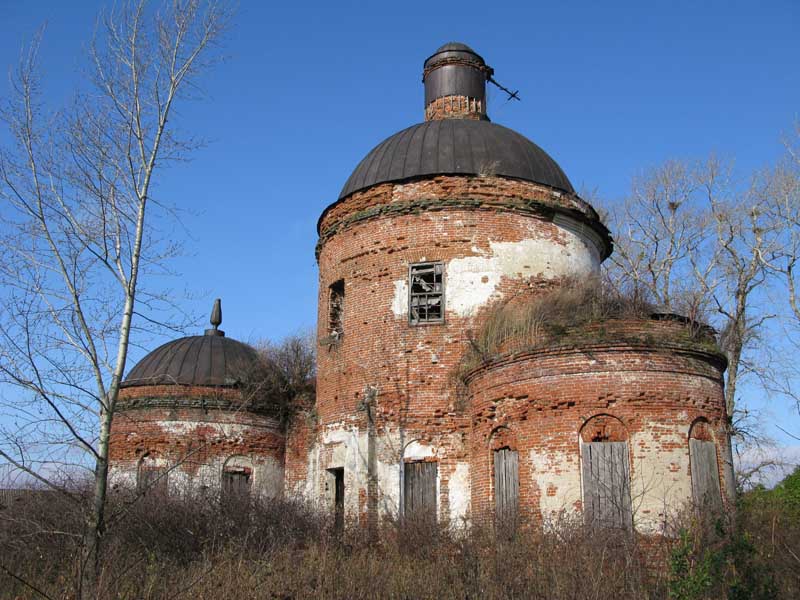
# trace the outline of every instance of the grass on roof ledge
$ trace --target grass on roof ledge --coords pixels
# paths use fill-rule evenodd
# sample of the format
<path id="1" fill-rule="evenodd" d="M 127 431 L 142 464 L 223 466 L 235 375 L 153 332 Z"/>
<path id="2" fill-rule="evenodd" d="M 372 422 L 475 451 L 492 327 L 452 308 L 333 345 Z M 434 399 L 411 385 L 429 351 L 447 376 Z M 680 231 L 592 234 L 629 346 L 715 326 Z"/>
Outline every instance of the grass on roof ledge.
<path id="1" fill-rule="evenodd" d="M 655 346 L 665 342 L 688 344 L 713 352 L 720 352 L 712 329 L 695 320 L 663 313 L 642 289 L 619 289 L 600 277 L 585 279 L 567 279 L 547 293 L 537 297 L 514 298 L 491 309 L 482 327 L 472 339 L 459 371 L 464 374 L 503 355 L 548 347 L 592 344 L 596 342 L 623 342 L 642 343 Z M 622 325 L 626 321 L 648 321 L 643 330 L 635 331 Z"/>

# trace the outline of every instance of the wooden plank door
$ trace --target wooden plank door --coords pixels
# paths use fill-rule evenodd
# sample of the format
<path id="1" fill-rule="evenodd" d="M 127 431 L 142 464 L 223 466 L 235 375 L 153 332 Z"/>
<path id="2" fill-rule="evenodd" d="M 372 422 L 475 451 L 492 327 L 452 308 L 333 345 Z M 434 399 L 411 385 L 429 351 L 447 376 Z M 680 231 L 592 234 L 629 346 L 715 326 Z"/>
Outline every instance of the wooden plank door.
<path id="1" fill-rule="evenodd" d="M 438 473 L 437 462 L 411 462 L 404 465 L 404 515 L 405 519 L 436 521 L 436 511 L 437 507 L 436 490 L 437 477 Z"/>
<path id="2" fill-rule="evenodd" d="M 689 443 L 693 498 L 697 507 L 709 509 L 721 509 L 721 495 L 716 447 L 713 441 L 690 439 Z"/>
<path id="3" fill-rule="evenodd" d="M 498 522 L 513 526 L 516 520 L 518 508 L 519 488 L 519 481 L 518 452 L 506 448 L 494 451 L 494 470 L 496 517 Z"/>
<path id="4" fill-rule="evenodd" d="M 630 491 L 630 479 L 627 442 L 591 442 L 583 444 L 583 457 L 584 514 L 588 524 L 600 527 L 630 529 L 632 525 L 632 517 Z"/>

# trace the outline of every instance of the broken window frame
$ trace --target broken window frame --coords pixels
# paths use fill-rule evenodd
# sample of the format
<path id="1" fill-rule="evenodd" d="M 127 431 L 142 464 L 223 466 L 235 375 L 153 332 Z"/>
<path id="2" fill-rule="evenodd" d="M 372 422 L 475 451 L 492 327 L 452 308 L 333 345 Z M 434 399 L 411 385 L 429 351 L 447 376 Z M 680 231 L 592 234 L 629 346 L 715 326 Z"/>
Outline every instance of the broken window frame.
<path id="1" fill-rule="evenodd" d="M 328 289 L 329 296 L 328 301 L 328 333 L 331 339 L 338 340 L 343 336 L 344 332 L 345 283 L 343 278 L 331 283 Z"/>
<path id="2" fill-rule="evenodd" d="M 409 324 L 413 326 L 435 324 L 441 324 L 445 322 L 445 270 L 443 261 L 430 261 L 419 263 L 410 264 L 408 271 L 408 312 Z M 432 286 L 431 291 L 415 291 L 415 280 L 419 281 L 419 275 L 422 269 L 430 268 L 433 276 L 433 282 L 421 282 Z M 422 319 L 418 311 L 415 319 L 415 299 L 422 299 L 426 300 L 425 309 L 426 315 Z M 429 318 L 431 304 L 429 299 L 438 298 L 438 317 Z M 422 306 L 417 303 L 417 307 Z"/>

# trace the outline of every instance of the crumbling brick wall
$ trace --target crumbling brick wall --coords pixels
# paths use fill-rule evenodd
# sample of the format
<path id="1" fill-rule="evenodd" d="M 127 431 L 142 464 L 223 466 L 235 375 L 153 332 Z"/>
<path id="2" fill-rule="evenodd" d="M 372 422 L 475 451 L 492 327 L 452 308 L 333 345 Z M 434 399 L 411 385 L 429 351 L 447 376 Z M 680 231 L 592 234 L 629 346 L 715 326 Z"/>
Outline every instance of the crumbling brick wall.
<path id="1" fill-rule="evenodd" d="M 536 522 L 556 521 L 563 514 L 582 509 L 581 444 L 594 441 L 628 441 L 634 520 L 639 531 L 661 532 L 673 512 L 692 501 L 689 443 L 690 428 L 699 418 L 710 424 L 702 432 L 716 442 L 720 482 L 726 477 L 722 458 L 726 418 L 722 374 L 726 363 L 716 351 L 692 343 L 587 341 L 579 345 L 545 347 L 522 354 L 506 356 L 471 373 L 469 383 L 472 425 L 470 469 L 473 517 L 486 518 L 494 513 L 493 451 L 498 431 L 511 440 L 519 454 L 519 494 L 521 511 Z M 644 329 L 641 323 L 630 322 L 631 339 Z M 618 335 L 627 325 L 619 322 L 615 327 Z M 660 328 L 679 327 L 669 323 L 657 324 Z M 645 323 L 652 334 L 653 323 Z"/>
<path id="2" fill-rule="evenodd" d="M 316 414 L 319 426 L 312 440 L 299 436 L 297 444 L 309 444 L 306 466 L 287 466 L 289 480 L 297 481 L 299 472 L 305 472 L 308 494 L 317 498 L 325 496 L 325 470 L 345 466 L 348 512 L 361 518 L 374 507 L 384 514 L 396 513 L 401 502 L 399 491 L 404 461 L 436 460 L 439 471 L 438 504 L 440 519 L 460 519 L 469 513 L 469 415 L 459 406 L 454 375 L 472 334 L 480 325 L 484 313 L 493 303 L 522 294 L 540 293 L 567 275 L 595 275 L 610 246 L 594 211 L 576 197 L 533 184 L 498 177 L 444 176 L 397 184 L 382 184 L 333 204 L 321 217 L 318 256 L 320 272 L 318 327 L 319 348 Z M 408 265 L 439 260 L 445 267 L 445 323 L 411 326 L 408 319 Z M 328 331 L 330 286 L 344 280 L 343 335 Z M 375 498 L 369 499 L 367 483 L 377 479 Z M 289 453 L 295 452 L 295 441 L 290 438 Z"/>
<path id="3" fill-rule="evenodd" d="M 238 389 L 200 386 L 179 386 L 161 385 L 124 388 L 120 394 L 120 408 L 114 418 L 110 441 L 110 476 L 112 489 L 136 489 L 139 466 L 146 457 L 148 463 L 169 471 L 167 478 L 170 492 L 195 491 L 219 492 L 223 469 L 230 459 L 240 459 L 251 465 L 253 492 L 264 497 L 279 496 L 283 490 L 285 437 L 277 420 L 267 415 L 252 412 L 241 406 L 241 393 Z"/>

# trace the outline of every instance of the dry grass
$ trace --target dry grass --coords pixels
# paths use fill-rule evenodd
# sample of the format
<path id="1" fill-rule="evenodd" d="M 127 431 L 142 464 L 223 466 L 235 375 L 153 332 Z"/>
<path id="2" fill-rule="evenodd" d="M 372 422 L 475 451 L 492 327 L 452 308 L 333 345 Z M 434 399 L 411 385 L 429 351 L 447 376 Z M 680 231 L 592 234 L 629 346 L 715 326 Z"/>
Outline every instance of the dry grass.
<path id="1" fill-rule="evenodd" d="M 800 524 L 780 511 L 743 515 L 742 522 L 755 528 L 729 536 L 714 533 L 713 527 L 687 527 L 685 538 L 657 541 L 637 539 L 622 533 L 586 529 L 578 522 L 564 522 L 550 534 L 535 528 L 521 529 L 513 539 L 495 537 L 491 531 L 477 527 L 467 531 L 450 531 L 442 527 L 405 527 L 386 523 L 377 540 L 369 540 L 363 528 L 350 525 L 341 533 L 330 527 L 330 517 L 301 504 L 282 502 L 234 506 L 180 499 L 148 499 L 135 505 L 108 531 L 97 598 L 140 599 L 350 598 L 489 599 L 514 598 L 568 599 L 583 598 L 647 599 L 686 598 L 792 598 L 799 587 L 791 572 L 776 572 L 773 563 L 789 569 L 793 557 L 784 547 L 796 552 Z M 32 501 L 0 513 L 0 598 L 38 598 L 32 587 L 53 599 L 74 598 L 79 540 L 71 536 L 82 532 L 82 513 L 58 501 Z M 771 543 L 766 524 L 777 518 L 781 532 Z"/>
<path id="2" fill-rule="evenodd" d="M 585 343 L 588 336 L 617 335 L 598 326 L 612 321 L 635 320 L 650 320 L 657 309 L 644 292 L 637 289 L 619 290 L 600 277 L 580 280 L 569 279 L 545 294 L 532 298 L 515 298 L 494 308 L 487 316 L 482 327 L 472 339 L 470 348 L 459 370 L 459 375 L 465 374 L 480 365 L 506 353 L 519 352 L 556 344 Z M 686 319 L 684 339 L 714 344 L 709 328 Z M 654 341 L 665 334 L 654 328 Z"/>

